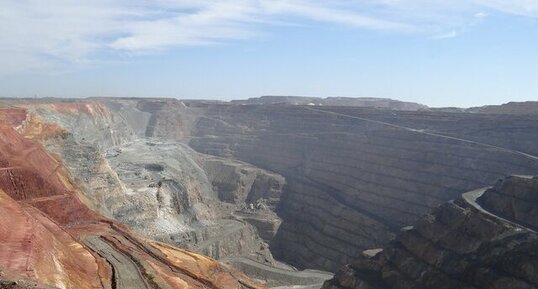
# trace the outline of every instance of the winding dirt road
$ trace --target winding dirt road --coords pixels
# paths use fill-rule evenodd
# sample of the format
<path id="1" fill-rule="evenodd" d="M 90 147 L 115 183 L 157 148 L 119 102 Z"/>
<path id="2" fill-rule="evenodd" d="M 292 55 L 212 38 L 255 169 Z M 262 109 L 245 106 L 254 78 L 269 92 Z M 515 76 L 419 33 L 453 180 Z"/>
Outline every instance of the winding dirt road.
<path id="1" fill-rule="evenodd" d="M 477 199 L 481 197 L 490 187 L 482 188 L 467 192 L 462 194 L 462 198 L 470 205 L 481 212 L 488 215 L 493 217 L 503 222 L 511 224 L 517 228 L 527 230 L 535 233 L 537 232 L 525 226 L 506 219 L 488 211 L 479 204 L 477 203 Z"/>
<path id="2" fill-rule="evenodd" d="M 116 249 L 98 236 L 84 237 L 83 242 L 94 251 L 109 262 L 113 268 L 113 281 L 116 285 L 111 288 L 122 289 L 148 289 L 150 288 L 140 272 L 136 263 L 127 256 Z"/>

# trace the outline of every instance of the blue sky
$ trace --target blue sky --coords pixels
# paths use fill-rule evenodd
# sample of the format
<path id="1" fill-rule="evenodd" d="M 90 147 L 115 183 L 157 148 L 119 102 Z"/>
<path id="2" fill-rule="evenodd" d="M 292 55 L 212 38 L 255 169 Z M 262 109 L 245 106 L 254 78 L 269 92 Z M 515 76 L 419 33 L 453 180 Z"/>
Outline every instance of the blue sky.
<path id="1" fill-rule="evenodd" d="M 348 96 L 377 96 L 418 102 L 433 106 L 472 106 L 538 99 L 538 0 L 464 0 L 442 1 L 410 0 L 337 0 L 329 1 L 307 0 L 235 0 L 210 1 L 192 0 L 96 0 L 89 1 L 58 0 L 2 0 L 0 7 L 0 96 L 54 96 L 61 97 L 108 96 L 162 96 L 184 98 L 235 99 L 267 95 Z"/>

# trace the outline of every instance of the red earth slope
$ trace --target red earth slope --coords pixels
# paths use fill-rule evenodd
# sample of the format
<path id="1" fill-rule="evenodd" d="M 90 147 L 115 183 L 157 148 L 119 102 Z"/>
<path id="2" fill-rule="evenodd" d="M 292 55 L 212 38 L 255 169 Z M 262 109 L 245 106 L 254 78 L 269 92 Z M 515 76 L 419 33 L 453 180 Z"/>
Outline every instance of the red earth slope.
<path id="1" fill-rule="evenodd" d="M 124 226 L 101 216 L 87 207 L 82 200 L 82 195 L 70 179 L 69 174 L 62 162 L 51 155 L 38 141 L 63 135 L 60 127 L 42 122 L 22 108 L 0 108 L 0 279 L 28 279 L 43 285 L 59 288 L 211 288 L 215 289 L 250 288 L 265 288 L 264 284 L 252 281 L 234 269 L 207 257 L 139 237 Z M 88 108 L 83 106 L 85 114 Z"/>

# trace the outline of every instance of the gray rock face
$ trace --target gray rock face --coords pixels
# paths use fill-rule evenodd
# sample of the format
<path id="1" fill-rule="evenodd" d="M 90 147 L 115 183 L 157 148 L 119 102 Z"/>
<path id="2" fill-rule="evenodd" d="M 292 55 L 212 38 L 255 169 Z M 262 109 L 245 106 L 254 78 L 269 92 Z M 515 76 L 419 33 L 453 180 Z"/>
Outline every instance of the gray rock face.
<path id="1" fill-rule="evenodd" d="M 136 131 L 128 123 L 125 119 L 115 114 L 108 110 L 106 105 L 100 102 L 92 102 L 74 101 L 63 103 L 45 103 L 27 107 L 46 122 L 54 123 L 65 129 L 73 138 L 76 143 L 94 146 L 101 150 L 127 142 L 136 138 Z"/>
<path id="2" fill-rule="evenodd" d="M 65 130 L 63 137 L 46 140 L 45 144 L 49 150 L 60 156 L 85 194 L 88 204 L 106 216 L 120 221 L 147 237 L 177 245 L 217 258 L 229 256 L 246 256 L 263 261 L 273 262 L 267 241 L 274 235 L 281 220 L 269 210 L 266 214 L 257 214 L 258 208 L 250 212 L 255 216 L 251 222 L 234 214 L 260 200 L 273 210 L 279 200 L 285 180 L 282 176 L 264 170 L 245 163 L 199 154 L 180 141 L 190 134 L 190 116 L 195 113 L 177 100 L 98 99 L 89 102 L 81 101 L 66 102 L 61 104 L 45 103 L 29 107 L 45 120 L 58 125 Z M 256 222 L 256 217 L 262 218 L 264 222 Z"/>
<path id="3" fill-rule="evenodd" d="M 108 163 L 120 180 L 123 189 L 122 194 L 127 200 L 120 210 L 116 210 L 113 214 L 114 218 L 122 221 L 134 229 L 159 239 L 167 235 L 176 234 L 188 231 L 197 222 L 208 222 L 214 219 L 214 214 L 210 209 L 211 203 L 216 198 L 203 169 L 199 166 L 194 157 L 195 153 L 185 146 L 177 143 L 161 142 L 151 142 L 144 140 L 139 140 L 117 148 L 122 152 L 115 156 L 107 158 Z"/>
<path id="4" fill-rule="evenodd" d="M 209 102 L 191 102 L 192 106 L 170 99 L 94 99 L 64 102 L 60 105 L 47 103 L 28 106 L 46 121 L 56 123 L 66 131 L 62 136 L 47 141 L 46 146 L 64 161 L 84 193 L 88 203 L 107 216 L 120 220 L 146 236 L 185 247 L 215 257 L 244 256 L 268 263 L 273 263 L 271 252 L 279 259 L 301 268 L 314 268 L 335 271 L 343 265 L 354 262 L 365 250 L 387 246 L 402 227 L 415 223 L 425 213 L 465 191 L 490 184 L 502 176 L 534 174 L 538 171 L 538 159 L 528 154 L 538 154 L 535 145 L 538 119 L 531 115 L 500 115 L 388 110 L 367 108 L 287 105 L 243 105 Z M 489 193 L 479 200 L 483 206 L 514 221 L 531 225 L 535 213 L 529 205 L 512 206 L 512 201 L 498 201 Z M 411 239 L 404 242 L 429 258 L 443 261 L 448 252 L 440 256 L 418 240 Z M 447 210 L 459 225 L 468 208 L 463 204 L 456 203 Z M 524 194 L 513 197 L 499 186 L 497 199 L 528 198 Z M 466 254 L 475 254 L 476 240 L 466 239 Z M 381 253 L 371 249 L 365 256 L 382 256 L 389 251 Z M 412 238 L 419 227 L 406 228 Z M 420 234 L 428 234 L 424 226 Z"/>
<path id="5" fill-rule="evenodd" d="M 431 209 L 451 199 L 458 197 L 461 192 L 485 186 L 506 175 L 517 174 L 531 174 L 538 171 L 538 160 L 515 150 L 531 148 L 529 140 L 536 138 L 535 119 L 518 116 L 504 116 L 499 119 L 512 125 L 511 139 L 517 139 L 519 144 L 511 147 L 511 142 L 498 140 L 496 127 L 487 123 L 496 117 L 489 115 L 471 116 L 429 112 L 393 112 L 359 108 L 331 108 L 266 105 L 253 106 L 209 105 L 193 131 L 190 145 L 199 152 L 238 159 L 283 175 L 287 181 L 277 210 L 283 221 L 270 246 L 275 256 L 300 268 L 320 268 L 333 271 L 356 258 L 363 250 L 382 247 L 404 226 L 412 224 Z M 475 125 L 489 131 L 473 138 L 467 139 Z M 500 135 L 508 129 L 508 124 L 499 126 Z"/>
<path id="6" fill-rule="evenodd" d="M 490 211 L 507 219 L 531 228 L 538 231 L 538 179 L 530 177 L 520 177 L 514 176 L 500 180 L 482 196 L 478 200 L 482 206 Z"/>
<path id="7" fill-rule="evenodd" d="M 191 113 L 181 101 L 172 99 L 156 100 L 146 99 L 137 102 L 137 109 L 150 114 L 150 116 L 144 133 L 145 137 L 157 137 L 167 139 L 182 139 L 189 136 L 194 117 Z"/>
<path id="8" fill-rule="evenodd" d="M 538 140 L 538 109 L 533 108 L 534 113 L 530 114 L 473 113 L 450 113 L 435 111 L 422 111 L 418 112 L 408 111 L 387 111 L 359 108 L 333 107 L 317 107 L 317 109 L 350 115 L 393 124 L 402 126 L 425 132 L 437 133 L 458 138 L 464 139 L 532 154 L 538 156 L 538 147 L 535 145 Z M 527 107 L 522 102 L 517 105 Z"/>
<path id="9" fill-rule="evenodd" d="M 278 202 L 285 180 L 282 176 L 275 174 L 241 163 L 219 158 L 209 158 L 203 161 L 203 167 L 213 187 L 214 191 L 218 193 L 218 197 L 221 201 L 234 204 L 239 204 L 243 203 L 252 204 L 261 199 L 266 199 L 273 202 Z"/>
<path id="10" fill-rule="evenodd" d="M 419 220 L 416 226 L 403 230 L 384 250 L 373 257 L 359 257 L 351 263 L 345 266 L 336 274 L 335 278 L 325 283 L 323 289 L 364 288 L 466 288 L 536 288 L 538 284 L 538 235 L 532 231 L 512 225 L 478 210 L 462 199 L 452 202 L 446 203 Z M 521 178 L 511 178 L 501 181 L 506 185 L 502 186 L 504 192 L 510 191 L 513 195 L 525 194 L 534 196 L 538 195 L 538 183 L 531 184 Z M 494 191 L 490 190 L 483 195 L 487 198 Z M 525 200 L 517 200 L 514 204 L 525 203 Z M 533 189 L 533 194 L 528 189 Z"/>

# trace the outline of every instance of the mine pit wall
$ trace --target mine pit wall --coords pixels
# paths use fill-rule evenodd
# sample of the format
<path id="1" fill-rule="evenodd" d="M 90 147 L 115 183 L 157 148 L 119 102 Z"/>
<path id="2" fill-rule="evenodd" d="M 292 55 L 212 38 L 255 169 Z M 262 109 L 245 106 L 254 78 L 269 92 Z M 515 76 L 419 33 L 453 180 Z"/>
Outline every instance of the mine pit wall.
<path id="1" fill-rule="evenodd" d="M 257 227 L 263 228 L 263 235 L 268 239 L 275 234 L 276 228 L 266 228 L 267 224 L 231 219 L 231 212 L 246 202 L 254 202 L 261 198 L 273 199 L 272 207 L 276 206 L 284 181 L 283 177 L 267 172 L 244 163 L 209 158 L 203 161 L 194 150 L 177 148 L 177 154 L 168 157 L 178 160 L 179 164 L 176 168 L 167 167 L 168 173 L 177 169 L 181 173 L 174 176 L 179 185 L 187 187 L 181 193 L 185 199 L 200 190 L 207 194 L 214 194 L 205 174 L 211 178 L 216 190 L 226 191 L 221 201 L 229 203 L 233 207 L 221 209 L 217 199 L 202 201 L 202 212 L 213 213 L 218 216 L 208 217 L 202 214 L 191 203 L 189 208 L 177 208 L 177 214 L 170 217 L 185 226 L 176 226 L 177 231 L 169 232 L 153 225 L 160 213 L 157 204 L 144 202 L 126 193 L 131 183 L 121 177 L 121 163 L 109 160 L 121 158 L 123 146 L 139 142 L 148 143 L 176 142 L 190 133 L 189 123 L 195 113 L 176 100 L 160 100 L 99 99 L 91 101 L 27 104 L 28 109 L 45 122 L 57 124 L 66 131 L 61 137 L 46 139 L 45 144 L 48 150 L 60 156 L 77 184 L 90 201 L 90 206 L 106 216 L 124 223 L 148 237 L 193 250 L 217 258 L 228 256 L 246 256 L 255 252 L 262 259 L 273 260 L 265 246 L 261 249 L 263 240 L 259 236 Z M 191 162 L 198 162 L 206 168 L 200 174 L 192 174 Z M 132 163 L 133 169 L 138 165 L 140 170 L 148 170 L 143 161 Z M 219 175 L 226 171 L 231 174 L 229 179 Z M 165 188 L 170 181 L 163 183 L 162 192 Z M 186 227 L 185 231 L 181 231 L 180 227 Z"/>
<path id="2" fill-rule="evenodd" d="M 171 139 L 178 140 L 186 138 L 190 135 L 191 128 L 197 117 L 197 113 L 191 109 L 187 108 L 183 102 L 173 99 L 143 99 L 137 102 L 136 107 L 139 111 L 150 114 L 146 127 L 144 135 L 146 137 L 157 137 L 165 139 Z"/>
<path id="3" fill-rule="evenodd" d="M 56 124 L 65 129 L 78 143 L 95 146 L 103 150 L 112 146 L 116 146 L 132 140 L 136 137 L 136 133 L 123 117 L 109 109 L 105 104 L 97 102 L 77 102 L 76 101 L 63 103 L 43 103 L 28 105 L 26 106 L 30 112 L 41 118 L 45 122 Z"/>
<path id="4" fill-rule="evenodd" d="M 267 200 L 269 206 L 274 207 L 279 201 L 285 180 L 282 176 L 268 172 L 250 165 L 221 158 L 205 158 L 202 163 L 202 167 L 207 175 L 210 182 L 221 201 L 233 204 L 252 204 L 261 199 Z"/>
<path id="5" fill-rule="evenodd" d="M 69 170 L 74 181 L 91 201 L 89 205 L 107 217 L 113 217 L 113 213 L 128 201 L 122 194 L 123 189 L 117 176 L 104 157 L 105 153 L 109 147 L 121 145 L 136 138 L 136 131 L 128 124 L 124 120 L 121 115 L 115 113 L 102 103 L 67 103 L 60 106 L 48 103 L 27 106 L 30 111 L 45 122 L 57 124 L 65 130 L 65 134 L 60 138 L 51 138 L 44 140 L 44 144 L 49 151 L 59 156 Z M 96 112 L 92 114 L 87 111 Z"/>
<path id="6" fill-rule="evenodd" d="M 60 138 L 46 139 L 45 144 L 48 150 L 62 157 L 76 182 L 92 202 L 93 207 L 108 217 L 115 217 L 114 213 L 121 210 L 129 202 L 124 193 L 125 189 L 113 168 L 109 164 L 105 157 L 108 153 L 115 153 L 111 149 L 144 137 L 148 129 L 148 124 L 152 116 L 159 116 L 160 108 L 167 107 L 169 111 L 178 107 L 185 107 L 180 102 L 171 100 L 105 99 L 98 98 L 83 100 L 71 100 L 64 102 L 22 103 L 21 105 L 28 108 L 29 112 L 46 122 L 58 125 L 64 129 L 66 133 Z M 170 127 L 156 129 L 160 131 Z"/>
<path id="7" fill-rule="evenodd" d="M 98 101 L 104 104 L 111 112 L 115 114 L 117 118 L 122 119 L 133 131 L 137 137 L 144 137 L 152 114 L 148 112 L 141 111 L 138 107 L 139 101 L 128 100 L 114 99 L 99 99 Z"/>
<path id="8" fill-rule="evenodd" d="M 513 222 L 532 229 L 538 232 L 538 177 L 521 177 L 513 176 L 498 181 L 494 186 L 486 191 L 478 200 L 478 201 L 483 208 L 495 214 Z"/>
<path id="9" fill-rule="evenodd" d="M 422 215 L 443 202 L 457 197 L 461 192 L 486 185 L 505 175 L 514 174 L 528 174 L 538 171 L 538 162 L 521 155 L 456 140 L 433 136 L 376 123 L 316 112 L 293 106 L 212 106 L 204 117 L 199 120 L 190 143 L 193 148 L 204 153 L 236 158 L 283 175 L 287 180 L 278 211 L 283 220 L 281 227 L 271 244 L 272 253 L 282 260 L 301 268 L 317 268 L 333 271 L 350 260 L 362 250 L 384 246 L 400 227 L 412 224 Z"/>
<path id="10" fill-rule="evenodd" d="M 375 256 L 360 256 L 339 270 L 333 279 L 324 284 L 323 289 L 368 288 L 499 288 L 536 288 L 538 267 L 538 234 L 525 228 L 527 224 L 536 224 L 535 215 L 524 212 L 532 212 L 537 196 L 538 180 L 526 178 L 510 177 L 499 181 L 492 189 L 485 191 L 481 198 L 486 200 L 483 207 L 486 211 L 478 210 L 464 198 L 445 203 L 424 216 L 413 226 L 401 231 L 396 238 Z M 525 226 L 515 226 L 497 217 L 499 212 L 508 217 L 515 207 L 518 217 L 517 222 Z"/>
<path id="11" fill-rule="evenodd" d="M 67 164 L 96 204 L 114 204 L 109 208 L 97 208 L 108 216 L 128 201 L 121 197 L 122 186 L 117 176 L 102 157 L 104 148 L 131 141 L 138 137 L 144 137 L 151 114 L 156 116 L 152 137 L 162 137 L 179 138 L 187 137 L 192 134 L 191 146 L 200 152 L 226 157 L 233 157 L 284 176 L 287 182 L 282 195 L 277 211 L 284 221 L 271 243 L 271 249 L 277 257 L 300 268 L 318 268 L 333 271 L 365 249 L 380 247 L 386 243 L 400 227 L 411 224 L 428 210 L 466 190 L 486 185 L 507 174 L 534 174 L 538 168 L 535 162 L 520 155 L 390 127 L 384 125 L 306 110 L 300 107 L 264 106 L 214 106 L 202 109 L 207 113 L 200 117 L 191 133 L 194 112 L 188 110 L 190 124 L 173 128 L 172 111 L 159 110 L 141 111 L 139 101 L 122 101 L 117 105 L 105 104 L 109 111 L 85 108 L 80 114 L 49 111 L 48 105 L 35 110 L 44 119 L 63 125 L 73 133 L 58 143 L 48 143 L 47 147 L 63 156 Z M 457 135 L 460 128 L 452 122 L 434 123 L 436 130 L 445 130 Z M 524 129 L 519 136 L 515 131 L 511 136 L 523 143 L 529 143 L 530 134 Z M 413 112 L 412 116 L 399 117 L 403 123 L 416 123 L 422 114 Z M 238 189 L 232 199 L 243 200 L 246 192 Z M 221 252 L 210 244 L 199 249 L 209 252 Z M 525 128 L 526 119 L 516 118 L 513 122 Z M 110 127 L 115 131 L 125 131 L 123 135 L 112 137 Z M 473 125 L 473 119 L 465 122 L 465 128 Z M 495 135 L 495 127 L 490 127 L 491 135 Z M 92 136 L 93 143 L 86 140 L 87 135 Z M 487 135 L 479 140 L 488 142 Z M 80 158 L 86 159 L 88 163 L 79 162 Z M 258 199 L 247 197 L 247 202 Z M 242 234 L 250 230 L 245 226 Z M 136 122 L 138 114 L 141 120 Z"/>
<path id="12" fill-rule="evenodd" d="M 388 113 L 384 110 L 338 107 L 316 107 L 316 109 L 344 114 L 354 116 L 358 116 L 408 127 L 428 131 L 434 131 L 445 135 L 452 136 L 485 143 L 524 152 L 538 156 L 538 133 L 538 114 L 525 114 L 521 115 L 499 114 L 471 113 L 453 113 L 420 111 L 422 112 L 400 111 L 392 111 Z"/>

